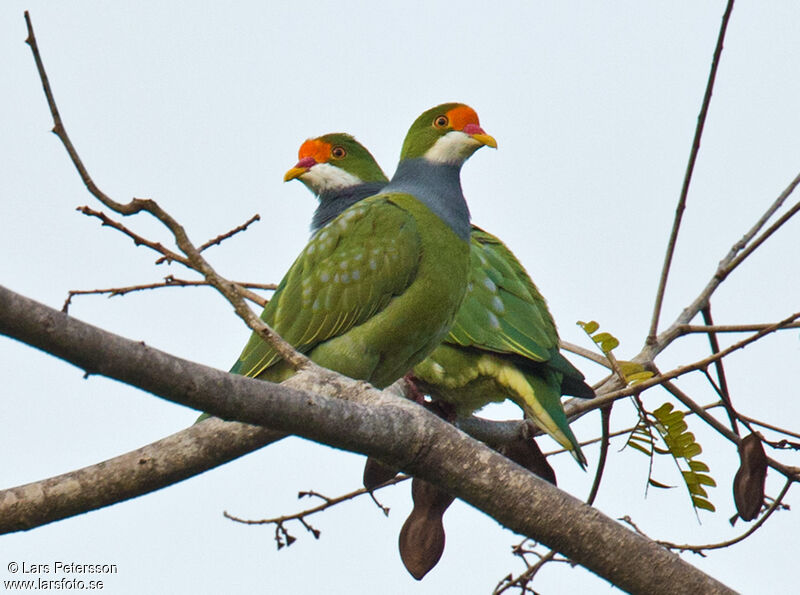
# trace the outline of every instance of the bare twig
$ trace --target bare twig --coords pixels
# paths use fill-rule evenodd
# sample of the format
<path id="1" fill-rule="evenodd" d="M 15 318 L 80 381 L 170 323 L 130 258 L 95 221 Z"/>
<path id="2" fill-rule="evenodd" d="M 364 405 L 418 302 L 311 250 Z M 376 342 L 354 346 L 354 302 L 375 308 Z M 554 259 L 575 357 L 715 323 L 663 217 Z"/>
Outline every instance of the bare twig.
<path id="1" fill-rule="evenodd" d="M 527 585 L 544 565 L 554 559 L 557 553 L 555 550 L 550 550 L 547 554 L 541 555 L 535 552 L 539 559 L 536 563 L 531 565 L 516 578 L 510 575 L 496 586 L 493 595 L 499 595 L 513 587 L 520 588 L 524 593 Z M 601 408 L 602 433 L 600 454 L 596 472 L 590 492 L 586 500 L 587 504 L 592 505 L 598 492 L 606 462 L 610 439 L 610 421 L 611 407 Z M 525 540 L 516 547 L 514 551 L 520 551 Z"/>
<path id="2" fill-rule="evenodd" d="M 771 325 L 768 323 L 762 323 L 760 324 L 721 325 L 689 325 L 687 324 L 678 326 L 679 334 L 681 335 L 693 333 L 707 333 L 712 332 L 719 333 L 752 332 L 762 330 Z M 796 322 L 783 326 L 780 330 L 800 328 L 800 322 Z"/>
<path id="3" fill-rule="evenodd" d="M 249 525 L 280 524 L 293 520 L 301 520 L 307 517 L 337 505 L 345 501 L 351 500 L 363 495 L 371 493 L 365 488 L 361 488 L 342 495 L 331 498 L 322 495 L 314 491 L 302 492 L 298 493 L 298 498 L 310 496 L 316 496 L 324 500 L 320 505 L 299 512 L 267 519 L 253 520 L 244 519 L 230 514 L 226 511 L 223 512 L 224 517 L 236 522 Z M 399 475 L 394 478 L 373 489 L 378 490 L 405 481 L 411 477 L 407 475 Z"/>
<path id="4" fill-rule="evenodd" d="M 167 275 L 162 282 L 134 285 L 124 287 L 88 290 L 70 290 L 62 308 L 62 312 L 67 312 L 74 296 L 83 295 L 97 295 L 108 294 L 108 298 L 125 295 L 132 292 L 157 289 L 168 287 L 190 287 L 211 286 L 207 280 L 187 280 Z M 267 299 L 249 290 L 253 289 L 268 290 L 276 290 L 277 284 L 264 284 L 245 282 L 233 282 L 242 289 L 244 297 L 262 307 L 266 305 Z"/>
<path id="5" fill-rule="evenodd" d="M 259 214 L 255 214 L 244 223 L 236 227 L 231 230 L 212 239 L 201 245 L 198 249 L 199 253 L 212 246 L 221 244 L 221 242 L 239 233 L 244 231 L 253 223 L 261 219 Z M 165 259 L 161 258 L 156 261 L 156 264 L 161 264 Z"/>
<path id="6" fill-rule="evenodd" d="M 740 240 L 736 243 L 718 265 L 714 275 L 690 305 L 685 308 L 669 328 L 659 334 L 656 341 L 651 344 L 647 344 L 635 360 L 642 362 L 650 362 L 677 337 L 687 332 L 688 324 L 708 301 L 725 278 L 757 247 L 800 210 L 800 201 L 795 205 L 759 237 L 757 241 L 738 256 L 736 256 L 743 248 L 745 242 L 750 240 L 766 219 L 795 189 L 800 183 L 799 173 L 786 188 L 753 228 Z"/>
<path id="7" fill-rule="evenodd" d="M 594 351 L 588 349 L 563 340 L 559 342 L 560 348 L 590 360 L 604 367 L 608 368 L 609 364 L 607 359 Z"/>
<path id="8" fill-rule="evenodd" d="M 601 445 L 597 468 L 590 492 L 586 500 L 587 504 L 593 505 L 599 489 L 603 474 L 607 458 L 610 440 L 610 424 L 611 406 L 601 408 Z"/>
<path id="9" fill-rule="evenodd" d="M 797 433 L 753 418 L 739 413 L 738 416 L 743 420 L 749 423 L 763 427 L 777 432 L 786 435 L 794 437 L 800 439 L 800 433 Z"/>
<path id="10" fill-rule="evenodd" d="M 624 429 L 609 433 L 609 438 L 614 438 L 628 434 L 634 430 L 636 426 L 632 426 Z M 581 447 L 588 446 L 603 441 L 603 436 L 594 438 L 578 442 Z M 547 456 L 570 452 L 566 449 L 562 447 L 542 453 Z M 700 406 L 705 411 L 722 406 L 721 400 L 716 402 Z M 685 415 L 693 415 L 694 411 L 689 410 Z"/>
<path id="11" fill-rule="evenodd" d="M 159 242 L 154 242 L 147 239 L 134 232 L 121 223 L 114 220 L 109 217 L 103 212 L 94 210 L 88 206 L 82 206 L 75 209 L 87 216 L 95 217 L 101 220 L 103 226 L 107 226 L 117 230 L 131 238 L 136 246 L 143 245 L 163 255 L 156 263 L 176 261 L 189 268 L 194 268 L 191 264 L 188 259 L 165 247 Z"/>
<path id="12" fill-rule="evenodd" d="M 800 200 L 794 205 L 759 236 L 737 256 L 730 261 L 726 266 L 720 268 L 715 276 L 721 282 L 754 251 L 765 241 L 800 210 Z M 790 187 L 792 191 L 800 182 L 800 174 L 793 181 Z"/>
<path id="13" fill-rule="evenodd" d="M 728 0 L 721 24 L 702 105 L 698 119 L 691 151 L 671 232 L 659 282 L 650 329 L 646 343 L 651 344 L 655 343 L 658 326 L 667 280 L 674 251 L 691 180 L 712 95 L 717 71 L 719 64 L 726 32 L 731 13 L 733 9 L 734 0 Z"/>
<path id="14" fill-rule="evenodd" d="M 533 579 L 538 571 L 548 562 L 553 561 L 568 562 L 568 559 L 556 559 L 557 551 L 551 550 L 544 555 L 536 554 L 540 558 L 533 564 L 528 564 L 528 568 L 515 578 L 511 574 L 504 578 L 496 587 L 491 595 L 500 595 L 511 588 L 518 588 L 523 594 L 527 592 L 536 593 L 527 586 Z"/>
<path id="15" fill-rule="evenodd" d="M 730 421 L 732 431 L 738 436 L 739 432 L 736 417 L 736 412 L 733 406 L 728 388 L 722 360 L 717 360 L 714 363 L 718 381 L 718 393 L 724 404 Z M 711 311 L 711 306 L 709 301 L 701 310 L 704 322 L 708 326 L 713 326 L 713 321 Z M 720 351 L 719 344 L 715 333 L 712 329 L 708 334 L 712 354 L 716 354 Z"/>
<path id="16" fill-rule="evenodd" d="M 233 305 L 236 312 L 246 323 L 277 351 L 282 358 L 296 370 L 305 369 L 319 369 L 307 357 L 299 353 L 268 326 L 248 307 L 236 285 L 220 276 L 200 254 L 198 250 L 189 239 L 185 229 L 153 200 L 135 198 L 127 203 L 116 202 L 98 188 L 89 174 L 66 131 L 56 104 L 40 54 L 29 15 L 26 10 L 25 17 L 28 33 L 26 41 L 31 48 L 54 123 L 53 131 L 62 142 L 79 174 L 90 193 L 109 209 L 126 216 L 146 212 L 156 218 L 171 231 L 180 250 L 185 254 L 185 258 L 180 257 L 180 262 L 187 261 L 189 266 L 200 273 Z"/>
<path id="17" fill-rule="evenodd" d="M 671 550 L 684 551 L 690 551 L 705 557 L 704 552 L 708 550 L 720 549 L 728 547 L 742 541 L 751 535 L 762 526 L 775 510 L 779 508 L 784 497 L 795 480 L 791 479 L 787 480 L 778 496 L 772 503 L 764 514 L 760 517 L 758 521 L 744 533 L 732 539 L 717 543 L 696 545 L 684 544 L 675 544 L 671 542 L 661 540 L 657 540 L 658 543 Z"/>
<path id="18" fill-rule="evenodd" d="M 715 354 L 693 363 L 676 368 L 669 372 L 645 380 L 631 387 L 627 387 L 604 394 L 588 401 L 578 402 L 570 408 L 570 417 L 588 411 L 596 409 L 607 403 L 633 394 L 637 394 L 651 387 L 664 384 L 668 380 L 673 379 L 693 371 L 700 370 L 712 363 L 729 355 L 733 352 L 743 348 L 769 334 L 778 330 L 800 318 L 800 312 L 796 312 L 782 320 L 767 326 L 750 336 Z"/>

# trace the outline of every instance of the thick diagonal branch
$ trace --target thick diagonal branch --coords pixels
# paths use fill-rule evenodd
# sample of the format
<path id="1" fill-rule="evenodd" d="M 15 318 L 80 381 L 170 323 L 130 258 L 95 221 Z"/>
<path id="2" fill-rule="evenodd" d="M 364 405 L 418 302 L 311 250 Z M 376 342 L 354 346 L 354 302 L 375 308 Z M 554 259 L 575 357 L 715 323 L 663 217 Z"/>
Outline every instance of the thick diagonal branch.
<path id="1" fill-rule="evenodd" d="M 623 589 L 636 592 L 683 592 L 730 593 L 729 589 L 656 544 L 628 530 L 596 510 L 552 486 L 413 403 L 375 391 L 365 383 L 348 380 L 332 373 L 301 372 L 281 386 L 229 374 L 171 356 L 140 343 L 121 338 L 0 287 L 0 331 L 93 373 L 105 375 L 165 398 L 228 419 L 264 426 L 279 432 L 292 433 L 329 445 L 374 456 L 405 471 L 436 484 L 489 515 L 508 528 L 554 548 Z M 327 394 L 309 392 L 310 388 Z"/>

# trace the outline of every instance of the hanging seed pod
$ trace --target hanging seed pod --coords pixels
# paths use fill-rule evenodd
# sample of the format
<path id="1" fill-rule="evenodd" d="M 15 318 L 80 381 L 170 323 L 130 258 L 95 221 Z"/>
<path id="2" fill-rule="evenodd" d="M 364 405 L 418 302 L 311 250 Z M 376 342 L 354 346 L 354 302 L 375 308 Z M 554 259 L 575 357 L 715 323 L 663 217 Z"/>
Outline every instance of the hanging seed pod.
<path id="1" fill-rule="evenodd" d="M 739 449 L 740 466 L 734 478 L 733 487 L 734 500 L 739 517 L 745 521 L 751 521 L 758 516 L 764 501 L 764 490 L 768 464 L 759 434 L 752 433 L 742 439 Z"/>
<path id="2" fill-rule="evenodd" d="M 398 474 L 398 470 L 388 466 L 373 458 L 368 457 L 364 467 L 362 483 L 367 490 L 371 491 L 383 484 L 392 479 Z"/>
<path id="3" fill-rule="evenodd" d="M 420 580 L 437 564 L 443 552 L 445 544 L 445 534 L 442 522 L 443 514 L 455 498 L 427 481 L 415 478 L 412 481 L 412 495 L 414 507 L 401 530 L 398 544 L 402 561 L 409 572 L 415 579 Z"/>
<path id="4" fill-rule="evenodd" d="M 498 449 L 499 452 L 508 458 L 527 469 L 541 478 L 557 486 L 555 472 L 533 438 L 521 436 L 513 441 L 505 444 Z"/>

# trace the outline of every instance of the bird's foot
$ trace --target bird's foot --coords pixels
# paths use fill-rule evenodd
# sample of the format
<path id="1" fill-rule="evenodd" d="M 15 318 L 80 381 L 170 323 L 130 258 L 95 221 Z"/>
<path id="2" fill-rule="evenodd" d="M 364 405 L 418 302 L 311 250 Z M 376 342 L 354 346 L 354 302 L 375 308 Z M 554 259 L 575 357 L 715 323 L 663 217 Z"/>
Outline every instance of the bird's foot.
<path id="1" fill-rule="evenodd" d="M 408 372 L 403 378 L 406 384 L 406 397 L 418 404 L 423 405 L 425 404 L 425 393 L 419 388 L 417 379 L 412 372 Z"/>
<path id="2" fill-rule="evenodd" d="M 453 424 L 458 417 L 455 406 L 444 401 L 438 400 L 433 400 L 425 403 L 426 408 L 433 413 L 449 423 Z"/>

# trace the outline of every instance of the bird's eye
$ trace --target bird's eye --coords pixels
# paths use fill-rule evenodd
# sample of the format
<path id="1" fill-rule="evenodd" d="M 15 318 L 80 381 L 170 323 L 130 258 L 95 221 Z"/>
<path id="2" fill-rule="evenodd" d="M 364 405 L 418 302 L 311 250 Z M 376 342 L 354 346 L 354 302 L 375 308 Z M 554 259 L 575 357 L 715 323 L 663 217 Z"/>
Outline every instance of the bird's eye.
<path id="1" fill-rule="evenodd" d="M 441 129 L 447 127 L 449 124 L 449 118 L 445 115 L 441 115 L 436 117 L 433 123 L 435 127 Z"/>
<path id="2" fill-rule="evenodd" d="M 331 148 L 331 156 L 335 159 L 341 159 L 345 157 L 347 153 L 344 147 L 338 145 Z"/>

